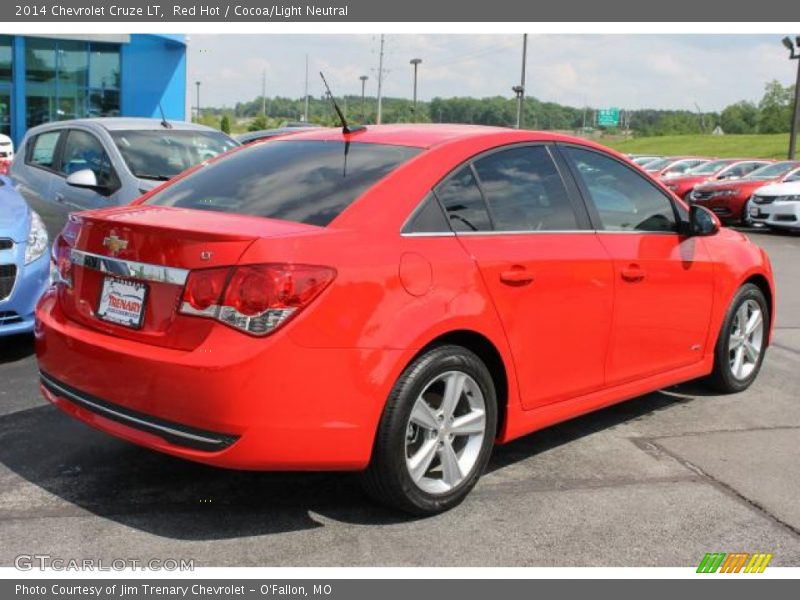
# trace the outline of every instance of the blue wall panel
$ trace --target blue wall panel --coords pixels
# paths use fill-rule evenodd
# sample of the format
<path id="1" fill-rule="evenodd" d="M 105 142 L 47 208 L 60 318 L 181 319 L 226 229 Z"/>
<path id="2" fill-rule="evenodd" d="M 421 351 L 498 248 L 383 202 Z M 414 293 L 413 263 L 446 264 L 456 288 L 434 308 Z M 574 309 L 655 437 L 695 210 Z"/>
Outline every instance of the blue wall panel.
<path id="1" fill-rule="evenodd" d="M 168 120 L 185 120 L 186 72 L 186 49 L 181 36 L 168 36 L 133 34 L 129 44 L 124 44 L 121 49 L 121 116 L 160 118 L 159 102 Z"/>

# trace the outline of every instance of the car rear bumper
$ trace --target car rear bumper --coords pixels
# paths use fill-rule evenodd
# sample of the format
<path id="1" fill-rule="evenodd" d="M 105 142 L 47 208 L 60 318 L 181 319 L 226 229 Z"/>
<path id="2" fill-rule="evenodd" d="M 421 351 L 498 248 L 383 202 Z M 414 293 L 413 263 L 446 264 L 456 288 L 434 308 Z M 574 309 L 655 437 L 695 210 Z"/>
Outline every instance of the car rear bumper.
<path id="1" fill-rule="evenodd" d="M 390 387 L 399 350 L 314 349 L 296 345 L 288 334 L 256 339 L 219 325 L 198 349 L 189 352 L 156 347 L 103 334 L 67 319 L 61 312 L 54 294 L 47 292 L 37 308 L 36 347 L 44 396 L 66 413 L 98 429 L 134 443 L 176 456 L 221 467 L 260 470 L 358 470 L 368 465 L 377 424 Z"/>
<path id="2" fill-rule="evenodd" d="M 50 283 L 49 260 L 49 255 L 46 251 L 42 256 L 27 265 L 24 265 L 24 246 L 19 244 L 12 250 L 0 251 L 0 264 L 16 264 L 16 272 L 14 284 L 9 295 L 0 301 L 0 337 L 32 332 L 34 328 L 34 312 L 37 301 Z M 8 258 L 3 257 L 8 254 Z"/>

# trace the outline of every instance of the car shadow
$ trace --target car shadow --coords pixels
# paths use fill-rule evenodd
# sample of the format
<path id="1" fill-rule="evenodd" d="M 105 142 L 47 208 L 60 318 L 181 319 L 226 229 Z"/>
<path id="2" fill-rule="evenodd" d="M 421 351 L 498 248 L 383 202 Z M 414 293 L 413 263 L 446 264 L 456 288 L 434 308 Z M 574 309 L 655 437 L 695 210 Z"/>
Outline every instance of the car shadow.
<path id="1" fill-rule="evenodd" d="M 69 503 L 72 508 L 54 507 L 48 501 L 40 508 L 30 499 L 24 509 L 11 509 L 15 517 L 68 512 L 73 515 L 87 512 L 161 537 L 198 541 L 228 539 L 313 529 L 324 526 L 324 518 L 355 524 L 393 524 L 416 519 L 375 504 L 362 493 L 355 474 L 307 472 L 266 473 L 224 470 L 178 459 L 129 444 L 83 425 L 48 405 L 0 416 L 0 463 L 25 481 Z M 488 470 L 495 471 L 590 434 L 627 422 L 692 399 L 690 394 L 668 391 L 649 394 L 541 431 L 495 449 Z M 25 489 L 18 492 L 34 499 L 37 494 Z M 0 516 L 10 509 L 0 508 Z"/>
<path id="2" fill-rule="evenodd" d="M 0 337 L 0 364 L 15 362 L 33 355 L 35 351 L 34 344 L 34 338 L 32 334 L 21 334 L 4 337 Z"/>

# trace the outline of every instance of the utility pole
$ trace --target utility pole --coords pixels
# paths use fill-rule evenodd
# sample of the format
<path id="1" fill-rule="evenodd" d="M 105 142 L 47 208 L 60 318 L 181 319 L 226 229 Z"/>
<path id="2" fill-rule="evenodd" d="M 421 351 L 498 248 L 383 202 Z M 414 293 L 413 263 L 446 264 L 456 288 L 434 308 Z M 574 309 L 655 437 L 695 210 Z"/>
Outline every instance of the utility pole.
<path id="1" fill-rule="evenodd" d="M 694 104 L 700 117 L 701 134 L 705 134 L 706 132 L 706 126 L 705 115 L 697 102 L 694 102 Z"/>
<path id="2" fill-rule="evenodd" d="M 414 72 L 413 77 L 413 105 L 412 110 L 415 122 L 417 119 L 417 90 L 418 68 L 419 64 L 423 61 L 419 58 L 415 58 L 410 61 L 410 63 L 413 67 Z"/>
<path id="3" fill-rule="evenodd" d="M 517 109 L 516 128 L 519 129 L 523 127 L 523 113 L 525 90 L 526 66 L 527 44 L 527 34 L 523 34 L 523 44 L 522 61 L 520 85 L 515 87 L 513 89 L 517 95 Z"/>
<path id="4" fill-rule="evenodd" d="M 786 48 L 790 51 L 790 60 L 797 60 L 798 64 L 797 75 L 795 86 L 795 91 L 794 102 L 791 125 L 790 139 L 788 157 L 789 160 L 795 160 L 796 155 L 798 128 L 800 127 L 800 35 L 797 35 L 793 44 L 791 38 L 787 37 L 783 38 L 782 42 Z"/>
<path id="5" fill-rule="evenodd" d="M 362 122 L 366 123 L 365 112 L 365 86 L 367 79 L 368 81 L 368 76 L 362 74 L 359 78 L 361 82 L 361 118 Z"/>
<path id="6" fill-rule="evenodd" d="M 305 58 L 305 74 L 304 97 L 304 106 L 303 121 L 307 123 L 309 119 L 309 102 L 308 81 L 309 65 L 308 60 L 308 56 L 306 53 Z"/>
<path id="7" fill-rule="evenodd" d="M 201 81 L 197 80 L 196 82 L 196 108 L 197 122 L 200 122 L 201 115 L 200 100 L 200 89 Z"/>
<path id="8" fill-rule="evenodd" d="M 262 70 L 262 108 L 261 112 L 263 117 L 266 118 L 266 70 Z"/>
<path id="9" fill-rule="evenodd" d="M 380 40 L 380 48 L 379 61 L 378 74 L 377 97 L 377 107 L 376 124 L 380 125 L 382 118 L 382 92 L 383 70 L 384 47 L 385 39 L 385 35 L 381 33 Z"/>

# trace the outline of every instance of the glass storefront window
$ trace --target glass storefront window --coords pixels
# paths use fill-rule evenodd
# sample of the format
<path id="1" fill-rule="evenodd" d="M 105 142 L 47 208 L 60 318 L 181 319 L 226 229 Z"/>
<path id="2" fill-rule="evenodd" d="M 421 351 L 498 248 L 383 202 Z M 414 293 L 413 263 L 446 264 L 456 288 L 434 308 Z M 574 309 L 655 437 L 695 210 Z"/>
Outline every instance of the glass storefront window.
<path id="1" fill-rule="evenodd" d="M 12 48 L 12 40 L 11 36 L 5 35 L 0 35 L 0 82 L 10 83 L 12 78 L 12 59 L 13 55 Z"/>
<path id="2" fill-rule="evenodd" d="M 31 127 L 48 121 L 92 117 L 119 115 L 120 59 L 119 47 L 112 44 L 79 42 L 81 41 L 26 38 L 27 113 L 26 118 L 27 127 Z"/>
<path id="3" fill-rule="evenodd" d="M 87 116 L 91 118 L 95 117 L 110 116 L 120 116 L 119 105 L 120 107 L 119 92 L 115 90 L 91 90 L 89 98 L 89 106 Z"/>
<path id="4" fill-rule="evenodd" d="M 11 132 L 11 98 L 10 94 L 0 89 L 0 134 L 10 136 Z M 0 158 L 4 158 L 2 149 L 0 151 Z"/>
<path id="5" fill-rule="evenodd" d="M 28 83 L 55 83 L 57 66 L 56 57 L 56 40 L 29 38 L 25 40 L 26 53 L 26 79 Z"/>
<path id="6" fill-rule="evenodd" d="M 58 78 L 60 86 L 70 86 L 83 87 L 87 86 L 89 63 L 89 57 L 86 43 L 73 41 L 58 41 Z"/>
<path id="7" fill-rule="evenodd" d="M 12 80 L 13 66 L 13 62 L 12 37 L 7 35 L 0 35 L 0 134 L 10 136 L 11 130 L 11 90 L 10 85 Z M 7 150 L 4 148 L 0 150 L 0 159 L 7 157 Z"/>
<path id="8" fill-rule="evenodd" d="M 103 90 L 112 89 L 119 89 L 120 85 L 120 57 L 119 48 L 111 44 L 102 44 L 92 43 L 91 46 L 89 87 Z"/>
<path id="9" fill-rule="evenodd" d="M 29 38 L 25 40 L 26 80 L 26 126 L 30 127 L 53 120 L 55 116 L 57 65 L 56 40 Z"/>

